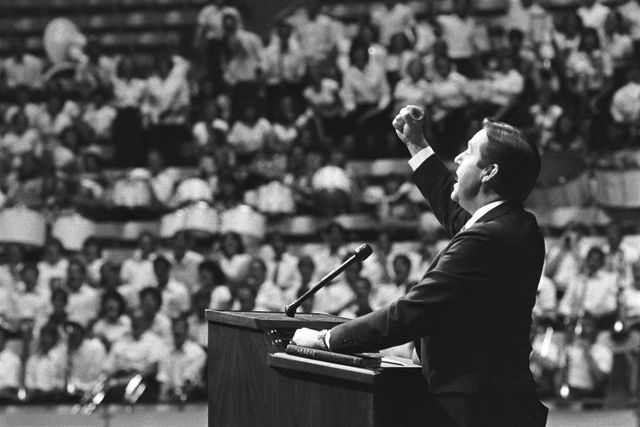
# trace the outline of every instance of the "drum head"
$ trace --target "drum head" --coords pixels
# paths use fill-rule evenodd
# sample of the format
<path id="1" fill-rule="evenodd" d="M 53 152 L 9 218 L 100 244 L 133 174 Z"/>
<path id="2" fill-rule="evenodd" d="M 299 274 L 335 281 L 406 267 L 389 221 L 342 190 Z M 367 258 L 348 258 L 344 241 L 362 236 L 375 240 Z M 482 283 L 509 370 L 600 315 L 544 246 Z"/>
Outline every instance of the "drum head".
<path id="1" fill-rule="evenodd" d="M 577 178 L 584 172 L 586 166 L 584 160 L 580 157 L 572 153 L 564 152 L 550 152 L 542 155 L 541 160 L 541 168 L 539 178 L 537 182 L 537 187 L 551 187 L 564 184 Z"/>

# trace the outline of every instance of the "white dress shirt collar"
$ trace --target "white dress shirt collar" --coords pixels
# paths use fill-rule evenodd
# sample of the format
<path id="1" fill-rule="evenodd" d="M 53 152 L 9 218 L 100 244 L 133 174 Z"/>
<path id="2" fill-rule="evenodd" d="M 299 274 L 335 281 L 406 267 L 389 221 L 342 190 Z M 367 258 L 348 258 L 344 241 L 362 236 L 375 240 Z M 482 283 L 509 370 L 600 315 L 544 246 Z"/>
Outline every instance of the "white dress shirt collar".
<path id="1" fill-rule="evenodd" d="M 483 206 L 476 210 L 471 217 L 465 224 L 462 229 L 463 230 L 467 229 L 478 221 L 484 215 L 505 202 L 504 200 L 499 200 L 497 201 L 491 202 Z"/>

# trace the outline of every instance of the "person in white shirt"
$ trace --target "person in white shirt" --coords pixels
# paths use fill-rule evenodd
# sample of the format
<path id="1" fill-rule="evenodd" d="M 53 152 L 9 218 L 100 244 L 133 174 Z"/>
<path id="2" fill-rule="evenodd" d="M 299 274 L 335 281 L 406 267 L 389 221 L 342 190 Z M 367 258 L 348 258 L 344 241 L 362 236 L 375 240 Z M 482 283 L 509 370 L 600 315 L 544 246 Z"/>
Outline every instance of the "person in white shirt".
<path id="1" fill-rule="evenodd" d="M 488 46 L 488 35 L 487 30 L 483 25 L 479 24 L 471 14 L 473 6 L 471 0 L 454 0 L 454 13 L 447 15 L 440 15 L 437 20 L 442 32 L 442 36 L 449 48 L 449 56 L 455 64 L 457 71 L 469 78 L 477 77 L 477 68 L 475 61 L 479 53 L 487 50 Z"/>
<path id="2" fill-rule="evenodd" d="M 234 9 L 225 9 L 222 20 L 223 26 L 223 77 L 225 82 L 233 88 L 236 99 L 247 99 L 241 95 L 254 95 L 255 88 L 261 64 L 260 54 L 263 46 L 261 40 L 257 34 L 244 29 L 239 13 Z"/>
<path id="3" fill-rule="evenodd" d="M 162 294 L 158 288 L 149 286 L 142 289 L 139 294 L 140 308 L 144 316 L 146 317 L 149 331 L 153 333 L 163 340 L 168 345 L 170 345 L 172 340 L 171 331 L 171 320 L 165 313 L 160 310 L 163 304 L 163 299 Z"/>
<path id="4" fill-rule="evenodd" d="M 640 0 L 628 0 L 618 7 L 618 11 L 625 17 L 629 26 L 629 30 L 634 46 L 634 50 L 636 57 L 640 54 Z"/>
<path id="5" fill-rule="evenodd" d="M 569 398 L 605 397 L 605 382 L 613 367 L 613 353 L 611 349 L 597 341 L 598 333 L 596 326 L 596 320 L 587 315 L 582 321 L 582 333 L 566 348 L 567 377 L 566 381 L 570 391 Z"/>
<path id="6" fill-rule="evenodd" d="M 598 0 L 583 0 L 582 5 L 578 8 L 577 12 L 581 19 L 584 26 L 596 29 L 600 35 L 604 34 L 604 25 L 610 11 L 609 7 L 604 5 Z"/>
<path id="7" fill-rule="evenodd" d="M 315 276 L 318 280 L 326 275 L 341 264 L 343 259 L 347 255 L 348 250 L 345 246 L 344 240 L 346 231 L 342 225 L 336 222 L 331 222 L 320 230 L 324 243 L 320 249 L 307 254 L 312 258 L 315 265 Z"/>
<path id="8" fill-rule="evenodd" d="M 339 316 L 351 319 L 363 316 L 373 311 L 371 305 L 371 294 L 372 286 L 370 281 L 363 277 L 359 277 L 354 281 L 353 288 L 354 296 L 350 304 L 345 307 L 339 312 Z"/>
<path id="9" fill-rule="evenodd" d="M 387 45 L 393 35 L 402 32 L 411 34 L 415 25 L 415 12 L 412 7 L 396 0 L 386 0 L 383 4 L 372 7 L 370 14 L 372 23 L 379 27 L 380 35 L 380 42 Z"/>
<path id="10" fill-rule="evenodd" d="M 552 321 L 555 320 L 557 313 L 557 292 L 555 284 L 550 278 L 543 274 L 542 273 L 537 291 L 536 302 L 532 311 L 533 318 L 538 322 L 544 320 L 548 320 Z"/>
<path id="11" fill-rule="evenodd" d="M 406 75 L 396 85 L 393 93 L 394 103 L 393 114 L 397 113 L 402 107 L 409 104 L 424 107 L 432 103 L 432 97 L 431 86 L 427 81 L 425 77 L 426 70 L 423 61 L 419 58 L 413 58 L 408 63 L 406 69 Z"/>
<path id="12" fill-rule="evenodd" d="M 405 295 L 408 291 L 416 282 L 410 281 L 411 262 L 408 256 L 404 254 L 398 254 L 393 259 L 393 277 L 390 281 L 375 283 L 373 286 L 370 299 L 371 303 L 371 309 L 376 310 L 385 306 L 399 298 Z"/>
<path id="13" fill-rule="evenodd" d="M 227 278 L 221 267 L 216 261 L 210 260 L 204 260 L 199 267 L 199 289 L 202 289 L 209 293 L 209 308 L 219 310 L 230 310 L 233 303 L 233 296 L 230 288 L 227 284 Z M 234 282 L 238 284 L 242 282 Z"/>
<path id="14" fill-rule="evenodd" d="M 246 284 L 256 290 L 255 306 L 255 310 L 260 311 L 267 311 L 280 312 L 288 304 L 295 300 L 297 295 L 296 281 L 287 281 L 289 282 L 280 281 L 276 284 L 272 279 L 267 277 L 267 270 L 265 262 L 260 258 L 254 258 L 249 265 L 249 276 Z"/>
<path id="15" fill-rule="evenodd" d="M 571 321 L 579 320 L 586 315 L 593 318 L 599 330 L 607 329 L 612 326 L 616 316 L 618 288 L 615 276 L 604 269 L 605 255 L 602 249 L 598 247 L 592 247 L 587 253 L 584 270 L 571 281 L 558 307 L 558 313 Z"/>
<path id="16" fill-rule="evenodd" d="M 167 315 L 168 317 L 173 319 L 181 316 L 189 310 L 191 300 L 189 292 L 185 285 L 172 278 L 171 271 L 171 263 L 164 256 L 158 256 L 153 261 L 153 267 L 156 279 L 155 284 L 162 294 L 162 298 L 163 302 L 160 311 Z"/>
<path id="17" fill-rule="evenodd" d="M 315 295 L 313 305 L 313 312 L 317 312 L 336 315 L 342 315 L 344 310 L 346 310 L 355 316 L 354 305 L 355 304 L 364 300 L 357 301 L 358 296 L 356 293 L 358 279 L 361 279 L 362 261 L 354 261 L 344 272 L 342 277 L 335 280 L 319 290 Z M 365 293 L 365 289 L 359 287 L 360 297 Z M 366 291 L 367 301 L 370 291 L 370 281 L 369 283 L 369 290 Z M 341 261 L 343 263 L 349 256 L 347 254 Z M 365 308 L 362 304 L 357 304 L 358 308 Z"/>
<path id="18" fill-rule="evenodd" d="M 251 260 L 251 256 L 247 254 L 242 240 L 239 234 L 232 232 L 227 232 L 222 237 L 221 248 L 221 253 L 219 259 L 219 266 L 226 277 L 224 280 L 229 282 L 229 284 L 238 283 L 242 283 L 246 277 L 248 264 Z"/>
<path id="19" fill-rule="evenodd" d="M 25 386 L 31 401 L 41 401 L 45 402 L 55 400 L 64 386 L 63 370 L 64 368 L 64 360 L 61 349 L 58 345 L 60 339 L 60 335 L 57 326 L 50 324 L 45 324 L 39 331 L 38 348 L 36 352 L 29 357 L 26 363 L 25 374 Z"/>
<path id="20" fill-rule="evenodd" d="M 60 241 L 54 238 L 50 238 L 45 244 L 43 260 L 38 263 L 39 277 L 39 289 L 46 293 L 62 285 L 66 279 L 69 263 L 67 259 L 63 255 L 63 247 Z"/>
<path id="21" fill-rule="evenodd" d="M 529 46 L 541 43 L 546 37 L 551 36 L 553 29 L 553 17 L 545 8 L 541 6 L 537 0 L 510 0 L 509 10 L 502 19 L 503 24 L 506 30 L 517 29 L 521 31 L 525 36 L 525 43 Z"/>
<path id="22" fill-rule="evenodd" d="M 304 55 L 298 42 L 293 36 L 293 28 L 291 24 L 285 20 L 281 20 L 276 23 L 275 32 L 272 36 L 270 42 L 263 50 L 261 54 L 261 64 L 262 76 L 267 86 L 267 105 L 273 105 L 275 100 L 280 96 L 287 94 L 297 94 L 300 88 L 300 83 L 305 71 L 305 62 Z"/>
<path id="23" fill-rule="evenodd" d="M 131 284 L 140 288 L 154 282 L 155 279 L 153 269 L 153 260 L 156 256 L 156 237 L 152 233 L 146 232 L 139 234 L 137 248 L 134 252 L 131 257 L 126 259 L 122 264 L 120 272 L 121 281 L 125 284 Z"/>
<path id="24" fill-rule="evenodd" d="M 165 257 L 171 262 L 172 266 L 171 275 L 177 281 L 185 284 L 191 293 L 196 291 L 198 283 L 198 268 L 200 264 L 205 258 L 197 252 L 191 250 L 192 244 L 192 239 L 189 233 L 185 231 L 179 231 L 173 237 L 171 241 L 171 252 L 166 253 Z"/>
<path id="25" fill-rule="evenodd" d="M 14 55 L 6 59 L 0 64 L 5 76 L 6 83 L 9 88 L 14 88 L 20 85 L 25 85 L 31 88 L 36 89 L 41 87 L 43 82 L 43 61 L 39 58 L 30 54 L 26 53 L 21 43 L 16 43 L 14 47 Z"/>
<path id="26" fill-rule="evenodd" d="M 69 264 L 65 288 L 68 293 L 68 300 L 67 311 L 69 318 L 79 323 L 85 328 L 97 315 L 99 304 L 99 294 L 97 290 L 89 286 L 86 281 L 86 267 L 80 260 L 71 260 Z"/>
<path id="27" fill-rule="evenodd" d="M 7 339 L 7 333 L 6 329 L 0 327 L 0 402 L 6 401 L 5 399 L 10 401 L 17 397 L 17 392 L 20 385 L 20 375 L 22 368 L 22 363 L 19 356 L 6 347 Z"/>
<path id="28" fill-rule="evenodd" d="M 227 0 L 210 0 L 200 11 L 197 18 L 197 25 L 194 40 L 195 44 L 203 54 L 203 58 L 207 67 L 208 76 L 214 87 L 221 87 L 222 79 L 221 59 L 222 51 L 223 25 L 222 20 L 226 9 L 231 7 L 226 5 Z"/>
<path id="29" fill-rule="evenodd" d="M 25 263 L 21 270 L 20 275 L 22 279 L 14 287 L 6 289 L 11 293 L 9 299 L 13 307 L 11 317 L 15 321 L 27 320 L 28 319 L 33 320 L 38 316 L 47 311 L 49 303 L 48 293 L 42 292 L 38 287 L 38 269 L 35 263 Z"/>
<path id="30" fill-rule="evenodd" d="M 189 338 L 189 325 L 185 318 L 173 319 L 172 327 L 173 341 L 173 347 L 167 356 L 160 361 L 158 370 L 157 379 L 161 383 L 160 400 L 165 401 L 185 401 L 197 395 L 203 396 L 205 392 L 204 369 L 206 362 L 206 353 L 200 346 Z"/>
<path id="31" fill-rule="evenodd" d="M 321 7 L 321 2 L 318 0 L 310 0 L 299 10 L 287 18 L 295 29 L 296 35 L 300 42 L 301 49 L 307 60 L 323 60 L 328 58 L 336 51 L 338 43 L 342 35 L 342 31 L 340 23 L 328 15 L 322 12 Z"/>
<path id="32" fill-rule="evenodd" d="M 627 127 L 631 130 L 637 127 L 640 122 L 640 95 L 640 67 L 634 65 L 627 73 L 627 77 L 626 84 L 615 91 L 610 107 L 610 112 L 613 119 L 616 123 Z"/>
<path id="33" fill-rule="evenodd" d="M 65 362 L 63 369 L 66 391 L 71 394 L 82 393 L 92 389 L 95 384 L 99 381 L 102 370 L 102 366 L 106 358 L 107 354 L 104 346 L 100 340 L 96 338 L 91 338 L 87 336 L 85 327 L 76 322 L 71 321 L 66 323 L 65 328 L 67 333 L 66 344 L 62 346 L 62 358 Z"/>
<path id="34" fill-rule="evenodd" d="M 16 284 L 22 279 L 20 274 L 24 264 L 24 250 L 21 244 L 15 243 L 9 243 L 4 246 L 5 259 L 5 263 L 0 266 L 0 288 L 14 289 Z"/>
<path id="35" fill-rule="evenodd" d="M 552 280 L 558 288 L 561 296 L 565 291 L 570 283 L 579 273 L 583 262 L 584 250 L 584 242 L 583 238 L 586 233 L 586 227 L 578 223 L 574 223 L 567 226 L 557 245 L 549 249 L 544 274 Z"/>
<path id="36" fill-rule="evenodd" d="M 145 393 L 151 397 L 158 391 L 156 378 L 158 370 L 158 364 L 168 354 L 170 346 L 153 332 L 148 329 L 150 325 L 148 319 L 142 311 L 136 309 L 131 315 L 131 334 L 125 336 L 114 343 L 103 366 L 104 373 L 108 375 L 111 380 L 111 384 L 118 384 L 112 388 L 112 395 L 121 395 L 129 381 L 137 375 L 141 375 L 147 387 Z"/>
<path id="37" fill-rule="evenodd" d="M 273 283 L 287 287 L 297 281 L 298 275 L 298 257 L 288 251 L 287 243 L 282 233 L 278 231 L 274 231 L 267 236 L 268 247 L 262 252 L 261 257 L 264 261 L 266 265 L 266 277 L 270 279 Z"/>
<path id="38" fill-rule="evenodd" d="M 117 109 L 109 104 L 109 95 L 105 88 L 99 87 L 92 91 L 89 104 L 84 107 L 82 115 L 82 121 L 89 126 L 98 142 L 106 142 L 110 140 L 112 129 L 112 125 L 117 115 Z"/>
<path id="39" fill-rule="evenodd" d="M 239 157 L 246 159 L 254 155 L 267 144 L 267 139 L 272 137 L 272 124 L 265 118 L 261 116 L 255 103 L 248 101 L 240 101 L 240 107 L 241 114 L 237 121 L 234 122 L 227 136 L 227 141 L 232 148 L 236 151 Z"/>
<path id="40" fill-rule="evenodd" d="M 372 283 L 374 291 L 379 284 L 391 282 L 391 278 L 393 274 L 392 243 L 390 233 L 382 229 L 378 234 L 373 250 L 373 254 L 363 261 L 363 265 L 362 276 L 368 278 Z"/>
<path id="41" fill-rule="evenodd" d="M 629 287 L 633 279 L 632 270 L 631 265 L 640 259 L 640 253 L 636 247 L 628 242 L 624 242 L 625 232 L 621 226 L 617 222 L 612 222 L 606 226 L 605 235 L 607 243 L 603 248 L 605 255 L 605 266 L 606 270 L 614 274 L 619 287 L 624 288 Z"/>
<path id="42" fill-rule="evenodd" d="M 614 76 L 614 88 L 619 88 L 624 82 L 629 65 L 631 65 L 634 55 L 633 41 L 626 28 L 627 22 L 621 12 L 616 10 L 611 10 L 608 15 L 604 25 L 604 31 L 602 39 L 602 43 L 603 49 L 609 53 L 613 62 Z"/>
<path id="43" fill-rule="evenodd" d="M 124 299 L 121 294 L 114 290 L 108 290 L 102 295 L 100 307 L 97 320 L 92 327 L 92 334 L 101 340 L 108 351 L 113 344 L 131 332 L 131 322 L 129 317 L 125 314 L 126 306 Z"/>

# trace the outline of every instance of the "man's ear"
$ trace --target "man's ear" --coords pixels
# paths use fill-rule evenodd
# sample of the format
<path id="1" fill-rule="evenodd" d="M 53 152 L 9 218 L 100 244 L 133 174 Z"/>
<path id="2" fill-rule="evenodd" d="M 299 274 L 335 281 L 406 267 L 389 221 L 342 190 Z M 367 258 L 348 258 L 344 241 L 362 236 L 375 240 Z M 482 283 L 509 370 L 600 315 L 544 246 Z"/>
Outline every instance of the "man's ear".
<path id="1" fill-rule="evenodd" d="M 499 169 L 499 165 L 494 163 L 493 163 L 484 168 L 482 172 L 482 176 L 481 181 L 484 182 L 490 182 L 497 176 Z"/>

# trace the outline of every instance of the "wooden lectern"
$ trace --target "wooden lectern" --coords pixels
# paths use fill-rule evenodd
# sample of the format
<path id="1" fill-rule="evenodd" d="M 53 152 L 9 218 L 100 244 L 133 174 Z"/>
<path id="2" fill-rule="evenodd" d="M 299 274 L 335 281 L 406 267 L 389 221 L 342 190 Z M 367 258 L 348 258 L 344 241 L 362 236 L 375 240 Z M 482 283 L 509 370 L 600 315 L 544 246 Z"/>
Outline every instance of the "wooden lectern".
<path id="1" fill-rule="evenodd" d="M 420 367 L 411 363 L 397 364 L 395 360 L 383 361 L 381 368 L 373 369 L 358 368 L 288 355 L 284 351 L 295 330 L 301 327 L 316 329 L 329 328 L 343 322 L 343 318 L 319 314 L 299 314 L 293 319 L 281 313 L 220 311 L 207 310 L 209 342 L 208 347 L 209 426 L 276 426 L 280 427 L 315 426 L 428 426 L 425 410 L 426 383 L 421 376 Z"/>

